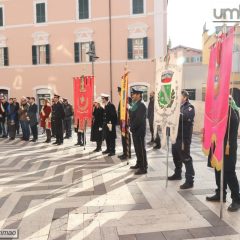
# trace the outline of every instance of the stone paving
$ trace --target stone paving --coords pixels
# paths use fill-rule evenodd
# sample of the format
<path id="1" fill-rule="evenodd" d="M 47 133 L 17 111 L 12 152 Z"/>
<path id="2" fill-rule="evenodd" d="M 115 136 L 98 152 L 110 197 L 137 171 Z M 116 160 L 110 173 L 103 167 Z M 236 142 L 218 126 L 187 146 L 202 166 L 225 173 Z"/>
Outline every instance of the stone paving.
<path id="1" fill-rule="evenodd" d="M 197 135 L 193 137 L 192 152 L 196 174 L 195 187 L 191 190 L 180 190 L 179 186 L 183 181 L 169 182 L 167 189 L 165 180 L 166 170 L 166 153 L 162 150 L 153 150 L 151 146 L 147 148 L 149 164 L 149 170 L 147 176 L 135 176 L 126 163 L 119 160 L 116 156 L 112 157 L 104 156 L 100 153 L 92 153 L 95 145 L 91 143 L 87 144 L 86 151 L 82 147 L 74 146 L 76 139 L 66 140 L 64 145 L 58 146 L 42 143 L 45 137 L 41 135 L 38 143 L 28 143 L 17 140 L 10 142 L 6 139 L 0 139 L 0 229 L 19 229 L 19 239 L 24 240 L 34 239 L 39 240 L 82 240 L 166 240 L 205 239 L 240 240 L 240 211 L 236 213 L 228 213 L 226 209 L 230 202 L 230 196 L 224 207 L 223 220 L 219 220 L 219 204 L 206 202 L 205 195 L 214 193 L 215 184 L 213 171 L 206 166 L 206 160 L 201 151 L 200 139 Z M 117 154 L 121 152 L 120 140 L 118 140 Z M 172 174 L 173 166 L 171 157 L 169 174 Z M 238 162 L 237 172 L 240 179 L 240 166 Z M 135 164 L 135 154 L 129 164 Z"/>

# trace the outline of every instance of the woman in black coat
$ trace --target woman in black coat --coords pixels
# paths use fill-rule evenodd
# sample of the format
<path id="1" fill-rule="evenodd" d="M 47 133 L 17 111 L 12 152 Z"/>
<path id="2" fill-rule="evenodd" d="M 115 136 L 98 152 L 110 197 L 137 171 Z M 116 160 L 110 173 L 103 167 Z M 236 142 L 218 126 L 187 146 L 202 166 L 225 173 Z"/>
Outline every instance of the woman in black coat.
<path id="1" fill-rule="evenodd" d="M 91 137 L 90 141 L 98 143 L 97 144 L 97 146 L 94 152 L 100 152 L 101 150 L 102 143 L 103 139 L 103 131 L 102 133 L 103 128 L 103 124 L 104 110 L 101 106 L 100 103 L 101 103 L 101 99 L 97 99 L 94 103 L 93 117 L 92 120 Z"/>

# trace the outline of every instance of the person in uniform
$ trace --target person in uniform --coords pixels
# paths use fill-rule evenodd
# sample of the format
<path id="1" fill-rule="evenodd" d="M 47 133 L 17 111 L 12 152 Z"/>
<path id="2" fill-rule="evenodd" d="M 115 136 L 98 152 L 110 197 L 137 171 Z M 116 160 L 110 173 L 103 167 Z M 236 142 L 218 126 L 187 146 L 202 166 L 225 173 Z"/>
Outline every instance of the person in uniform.
<path id="1" fill-rule="evenodd" d="M 145 174 L 147 173 L 148 164 L 147 159 L 145 145 L 146 128 L 146 124 L 147 110 L 145 105 L 142 101 L 142 91 L 138 90 L 137 90 L 133 88 L 131 93 L 132 97 L 132 103 L 130 109 L 130 130 L 132 134 L 133 143 L 137 158 L 137 161 L 135 166 L 131 166 L 130 169 L 134 169 L 138 170 L 135 173 L 136 175 Z"/>
<path id="2" fill-rule="evenodd" d="M 72 105 L 68 103 L 68 99 L 64 98 L 63 99 L 63 105 L 65 114 L 64 123 L 64 128 L 66 136 L 63 138 L 68 139 L 72 137 L 72 127 L 71 129 L 72 123 L 73 109 Z"/>
<path id="3" fill-rule="evenodd" d="M 19 116 L 20 115 L 16 114 L 16 120 L 15 118 L 16 128 L 16 134 L 19 134 L 20 127 L 19 120 Z M 19 111 L 20 105 L 17 100 L 16 98 L 13 98 L 14 105 L 16 106 L 16 110 Z"/>
<path id="4" fill-rule="evenodd" d="M 167 178 L 170 180 L 181 180 L 182 178 L 181 173 L 182 175 L 182 164 L 184 163 L 186 170 L 185 179 L 186 177 L 185 183 L 180 186 L 181 189 L 187 189 L 193 187 L 194 179 L 195 172 L 194 172 L 192 156 L 191 158 L 190 153 L 190 148 L 192 137 L 194 117 L 195 117 L 195 110 L 193 105 L 189 101 L 189 93 L 183 89 L 182 94 L 182 98 L 181 103 L 179 123 L 178 132 L 176 143 L 172 145 L 172 151 L 173 159 L 175 167 L 175 171 L 173 175 Z"/>
<path id="5" fill-rule="evenodd" d="M 32 138 L 31 142 L 36 142 L 38 138 L 38 129 L 37 125 L 38 125 L 37 115 L 38 111 L 38 107 L 35 102 L 35 98 L 33 97 L 31 97 L 29 103 L 29 107 L 28 112 L 29 122 L 31 130 L 33 136 L 33 140 Z"/>
<path id="6" fill-rule="evenodd" d="M 65 115 L 63 106 L 59 101 L 60 96 L 56 95 L 54 95 L 54 101 L 55 103 L 53 107 L 55 116 L 55 124 L 56 130 L 55 128 L 56 134 L 56 142 L 52 143 L 55 144 L 59 145 L 63 144 L 63 122 Z"/>
<path id="7" fill-rule="evenodd" d="M 51 108 L 50 101 L 47 99 L 45 99 L 44 104 L 42 107 L 40 114 L 40 126 L 44 129 L 45 129 L 47 139 L 46 139 L 45 143 L 50 143 L 51 141 L 51 114 L 52 110 Z"/>
<path id="8" fill-rule="evenodd" d="M 29 118 L 27 112 L 28 114 L 29 104 L 27 103 L 27 99 L 24 97 L 22 97 L 21 101 L 21 105 L 18 112 L 19 116 L 20 123 L 22 131 L 23 137 L 22 135 L 22 140 L 25 141 L 29 141 L 30 135 Z"/>
<path id="9" fill-rule="evenodd" d="M 108 156 L 113 156 L 115 155 L 116 137 L 116 132 L 117 118 L 117 114 L 115 106 L 109 100 L 109 95 L 105 94 L 103 94 L 101 95 L 103 106 L 104 104 L 104 111 L 103 126 L 104 136 L 106 140 L 106 144 L 107 148 L 104 152 L 103 150 L 103 154 L 108 154 Z"/>
<path id="10" fill-rule="evenodd" d="M 94 102 L 94 107 L 92 120 L 91 135 L 91 139 L 89 139 L 93 142 L 96 142 L 97 145 L 95 150 L 93 151 L 96 152 L 100 152 L 101 150 L 103 138 L 103 126 L 104 110 L 101 106 L 101 102 L 102 102 L 101 98 L 97 98 Z"/>
<path id="11" fill-rule="evenodd" d="M 239 126 L 239 109 L 236 104 L 232 97 L 230 96 L 229 104 L 230 104 L 229 108 L 227 128 L 224 140 L 224 149 L 226 149 L 227 145 L 229 146 L 229 150 L 229 154 L 224 153 L 224 172 L 223 195 L 223 201 L 226 202 L 227 186 L 230 188 L 231 194 L 232 202 L 228 208 L 228 211 L 233 212 L 240 210 L 240 201 L 239 184 L 238 179 L 236 173 L 237 149 L 238 128 Z M 215 194 L 212 196 L 207 196 L 206 199 L 207 201 L 218 202 L 220 201 L 221 171 L 217 171 L 215 168 L 215 179 L 217 187 Z M 208 165 L 211 166 L 210 163 L 213 155 L 210 149 L 208 160 Z M 227 143 L 229 140 L 229 145 Z M 213 149 L 214 151 L 214 146 Z"/>
<path id="12" fill-rule="evenodd" d="M 123 149 L 123 154 L 119 155 L 118 157 L 122 160 L 126 160 L 127 158 L 131 158 L 131 136 L 129 132 L 127 133 L 126 132 L 124 137 L 121 133 L 122 147 Z M 121 112 L 121 101 L 119 101 L 118 110 L 118 121 L 120 128 L 121 132 L 122 133 Z M 118 92 L 120 98 L 121 96 L 121 87 L 118 87 Z M 128 104 L 131 104 L 132 100 L 129 96 L 128 99 Z M 127 114 L 129 114 L 128 112 L 128 108 L 127 110 Z M 129 134 L 128 135 L 126 138 L 126 134 Z M 128 147 L 127 144 L 127 139 L 128 141 Z M 129 124 L 128 122 L 125 124 Z M 127 138 L 128 137 L 128 140 Z"/>
<path id="13" fill-rule="evenodd" d="M 9 137 L 10 140 L 14 140 L 16 136 L 16 116 L 18 113 L 18 109 L 16 105 L 14 104 L 13 99 L 14 98 L 10 98 L 9 100 L 9 104 L 7 110 L 7 121 Z"/>
<path id="14" fill-rule="evenodd" d="M 79 118 L 76 122 L 78 123 L 75 125 L 74 126 L 75 131 L 77 134 L 77 144 L 76 142 L 75 146 L 80 145 L 80 146 L 84 146 L 84 140 L 86 145 L 86 141 L 84 132 L 83 128 L 82 130 L 80 129 Z"/>
<path id="15" fill-rule="evenodd" d="M 50 136 L 56 138 L 56 130 L 55 115 L 55 102 L 53 97 L 52 102 L 52 106 L 51 121 L 51 130 L 52 136 Z"/>

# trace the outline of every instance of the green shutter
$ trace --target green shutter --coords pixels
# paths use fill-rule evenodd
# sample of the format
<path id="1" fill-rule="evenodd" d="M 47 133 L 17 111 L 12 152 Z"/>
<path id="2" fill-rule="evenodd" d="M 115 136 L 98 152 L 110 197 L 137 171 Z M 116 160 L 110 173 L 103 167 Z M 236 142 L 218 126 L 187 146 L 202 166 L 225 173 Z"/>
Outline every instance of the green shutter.
<path id="1" fill-rule="evenodd" d="M 74 45 L 74 54 L 75 58 L 73 59 L 75 59 L 75 63 L 79 63 L 80 61 L 79 49 L 80 45 L 79 47 L 80 44 L 75 42 Z"/>
<path id="2" fill-rule="evenodd" d="M 32 49 L 32 64 L 35 65 L 37 64 L 37 46 L 34 46 L 33 44 Z"/>
<path id="3" fill-rule="evenodd" d="M 132 39 L 128 39 L 127 41 L 128 45 L 128 59 L 133 59 L 133 40 Z"/>
<path id="4" fill-rule="evenodd" d="M 3 8 L 1 6 L 0 11 L 0 26 L 3 26 Z"/>
<path id="5" fill-rule="evenodd" d="M 46 21 L 45 16 L 45 3 L 40 3 L 36 4 L 36 16 L 37 14 L 36 19 L 37 21 L 35 22 L 40 23 L 42 23 Z"/>
<path id="6" fill-rule="evenodd" d="M 4 49 L 4 66 L 8 66 L 9 64 L 8 52 L 8 48 L 6 46 Z"/>
<path id="7" fill-rule="evenodd" d="M 146 59 L 148 58 L 148 38 L 146 37 L 144 38 L 143 39 L 143 49 L 144 53 L 143 54 L 143 58 Z"/>
<path id="8" fill-rule="evenodd" d="M 89 17 L 89 0 L 78 0 L 79 6 L 79 19 L 88 19 Z"/>
<path id="9" fill-rule="evenodd" d="M 144 12 L 144 0 L 133 0 L 132 3 L 133 14 L 143 14 Z"/>
<path id="10" fill-rule="evenodd" d="M 50 46 L 48 43 L 46 46 L 46 64 L 50 64 Z"/>

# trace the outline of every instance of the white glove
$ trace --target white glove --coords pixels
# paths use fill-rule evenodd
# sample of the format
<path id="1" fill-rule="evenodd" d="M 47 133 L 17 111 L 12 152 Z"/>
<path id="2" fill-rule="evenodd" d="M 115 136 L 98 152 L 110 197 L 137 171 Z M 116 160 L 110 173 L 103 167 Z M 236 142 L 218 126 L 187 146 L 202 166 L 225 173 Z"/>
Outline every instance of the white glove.
<path id="1" fill-rule="evenodd" d="M 102 131 L 102 128 L 99 128 L 99 131 Z"/>
<path id="2" fill-rule="evenodd" d="M 111 130 L 112 132 L 112 124 L 110 123 L 108 124 L 107 125 L 107 126 L 110 132 Z"/>

